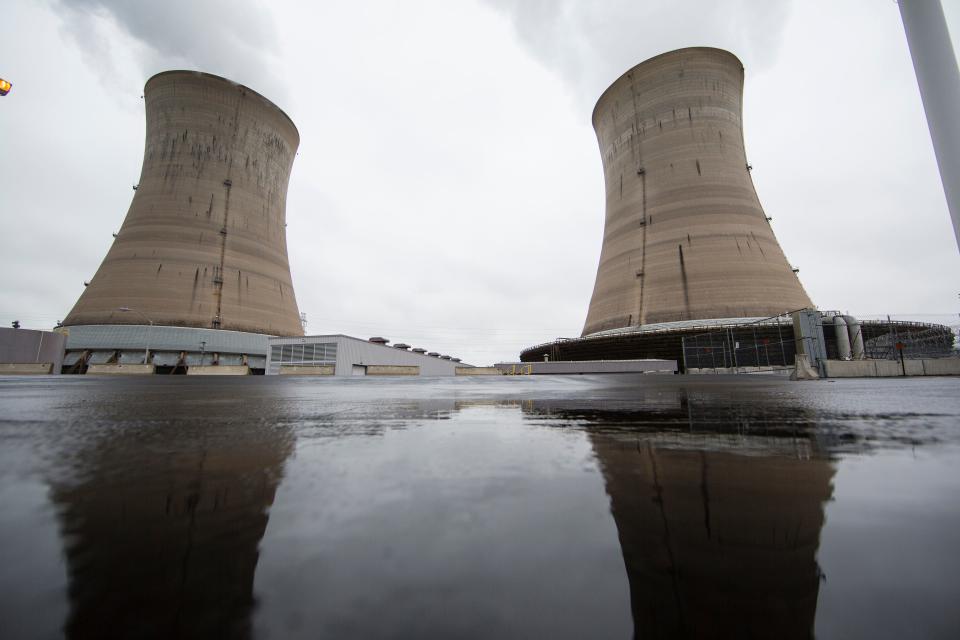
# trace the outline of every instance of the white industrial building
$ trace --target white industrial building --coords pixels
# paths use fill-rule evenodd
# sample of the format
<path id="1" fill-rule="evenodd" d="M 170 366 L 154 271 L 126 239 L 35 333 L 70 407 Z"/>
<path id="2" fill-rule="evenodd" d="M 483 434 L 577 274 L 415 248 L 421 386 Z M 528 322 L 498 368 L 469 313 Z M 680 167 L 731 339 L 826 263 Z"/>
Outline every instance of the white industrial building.
<path id="1" fill-rule="evenodd" d="M 378 375 L 387 376 L 453 376 L 458 374 L 457 369 L 474 369 L 472 365 L 462 364 L 459 359 L 416 348 L 400 342 L 390 347 L 386 339 L 377 337 L 364 340 L 340 334 L 297 337 L 286 337 L 270 338 L 266 368 L 266 375 L 325 375 L 348 376 Z"/>

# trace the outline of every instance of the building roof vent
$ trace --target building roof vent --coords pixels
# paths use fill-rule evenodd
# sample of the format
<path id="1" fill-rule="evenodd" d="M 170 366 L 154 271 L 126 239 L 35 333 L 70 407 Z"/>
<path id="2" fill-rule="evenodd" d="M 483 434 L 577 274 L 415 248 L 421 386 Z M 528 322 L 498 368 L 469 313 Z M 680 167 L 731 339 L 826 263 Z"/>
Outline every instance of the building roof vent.
<path id="1" fill-rule="evenodd" d="M 369 338 L 369 342 L 377 344 L 385 345 L 390 341 L 385 338 L 377 336 L 378 337 L 373 337 Z"/>
<path id="2" fill-rule="evenodd" d="M 393 345 L 394 348 L 404 350 L 408 350 L 411 346 L 405 343 L 397 343 Z"/>

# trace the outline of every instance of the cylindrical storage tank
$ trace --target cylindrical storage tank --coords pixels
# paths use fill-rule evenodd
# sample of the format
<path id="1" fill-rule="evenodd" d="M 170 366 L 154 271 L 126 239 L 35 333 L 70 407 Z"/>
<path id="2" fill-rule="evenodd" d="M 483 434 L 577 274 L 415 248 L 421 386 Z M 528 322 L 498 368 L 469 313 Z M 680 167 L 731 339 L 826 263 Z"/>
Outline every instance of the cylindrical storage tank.
<path id="1" fill-rule="evenodd" d="M 854 360 L 862 360 L 866 358 L 864 342 L 861 325 L 857 319 L 848 315 L 843 316 L 846 323 L 851 345 L 851 355 Z"/>
<path id="2" fill-rule="evenodd" d="M 709 48 L 689 48 L 666 53 L 641 63 L 616 80 L 600 97 L 592 117 L 600 149 L 606 188 L 606 212 L 603 242 L 596 280 L 583 334 L 623 327 L 682 320 L 771 316 L 813 305 L 780 248 L 756 194 L 745 155 L 742 128 L 743 67 L 739 59 L 727 51 Z"/>
<path id="3" fill-rule="evenodd" d="M 838 355 L 841 360 L 851 360 L 851 347 L 847 324 L 843 316 L 837 315 L 833 317 L 834 331 L 837 344 Z"/>
<path id="4" fill-rule="evenodd" d="M 116 324 L 145 324 L 208 328 L 278 335 L 303 335 L 287 257 L 285 207 L 290 172 L 299 143 L 298 130 L 287 115 L 267 99 L 247 87 L 210 74 L 188 71 L 167 71 L 151 77 L 145 85 L 146 141 L 141 177 L 127 216 L 102 264 L 63 323 L 67 325 Z M 137 313 L 118 312 L 122 306 Z"/>

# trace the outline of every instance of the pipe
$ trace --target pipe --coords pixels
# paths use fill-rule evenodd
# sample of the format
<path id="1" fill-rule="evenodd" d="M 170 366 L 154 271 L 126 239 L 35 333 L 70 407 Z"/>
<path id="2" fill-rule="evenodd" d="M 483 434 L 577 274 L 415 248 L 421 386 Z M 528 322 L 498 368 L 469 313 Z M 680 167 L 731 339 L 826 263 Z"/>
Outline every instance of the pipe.
<path id="1" fill-rule="evenodd" d="M 855 360 L 864 360 L 866 357 L 862 329 L 858 320 L 854 316 L 845 315 L 843 317 L 846 323 L 851 344 L 852 344 L 852 358 Z"/>
<path id="2" fill-rule="evenodd" d="M 851 360 L 851 348 L 847 325 L 844 317 L 840 315 L 836 315 L 833 319 L 835 335 L 837 344 L 839 359 L 844 360 Z"/>

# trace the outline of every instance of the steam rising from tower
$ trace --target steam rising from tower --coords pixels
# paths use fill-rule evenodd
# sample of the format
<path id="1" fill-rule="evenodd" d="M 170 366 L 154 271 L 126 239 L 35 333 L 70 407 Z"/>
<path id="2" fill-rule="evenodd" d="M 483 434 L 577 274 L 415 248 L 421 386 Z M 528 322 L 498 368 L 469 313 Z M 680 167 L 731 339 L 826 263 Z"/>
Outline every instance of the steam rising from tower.
<path id="1" fill-rule="evenodd" d="M 127 215 L 103 263 L 63 323 L 67 325 L 142 324 L 145 317 L 156 325 L 218 329 L 277 335 L 303 335 L 286 250 L 285 209 L 288 180 L 300 137 L 294 124 L 277 106 L 248 88 L 209 74 L 186 71 L 168 71 L 150 78 L 145 86 L 146 140 L 141 178 Z M 136 315 L 119 312 L 120 308 L 136 309 Z"/>
<path id="2" fill-rule="evenodd" d="M 782 252 L 754 190 L 744 150 L 741 104 L 744 72 L 741 62 L 730 52 L 708 48 L 689 48 L 662 54 L 636 66 L 611 85 L 600 98 L 592 115 L 604 166 L 606 193 L 606 220 L 599 267 L 583 334 L 645 324 L 709 318 L 765 317 L 813 305 Z"/>

